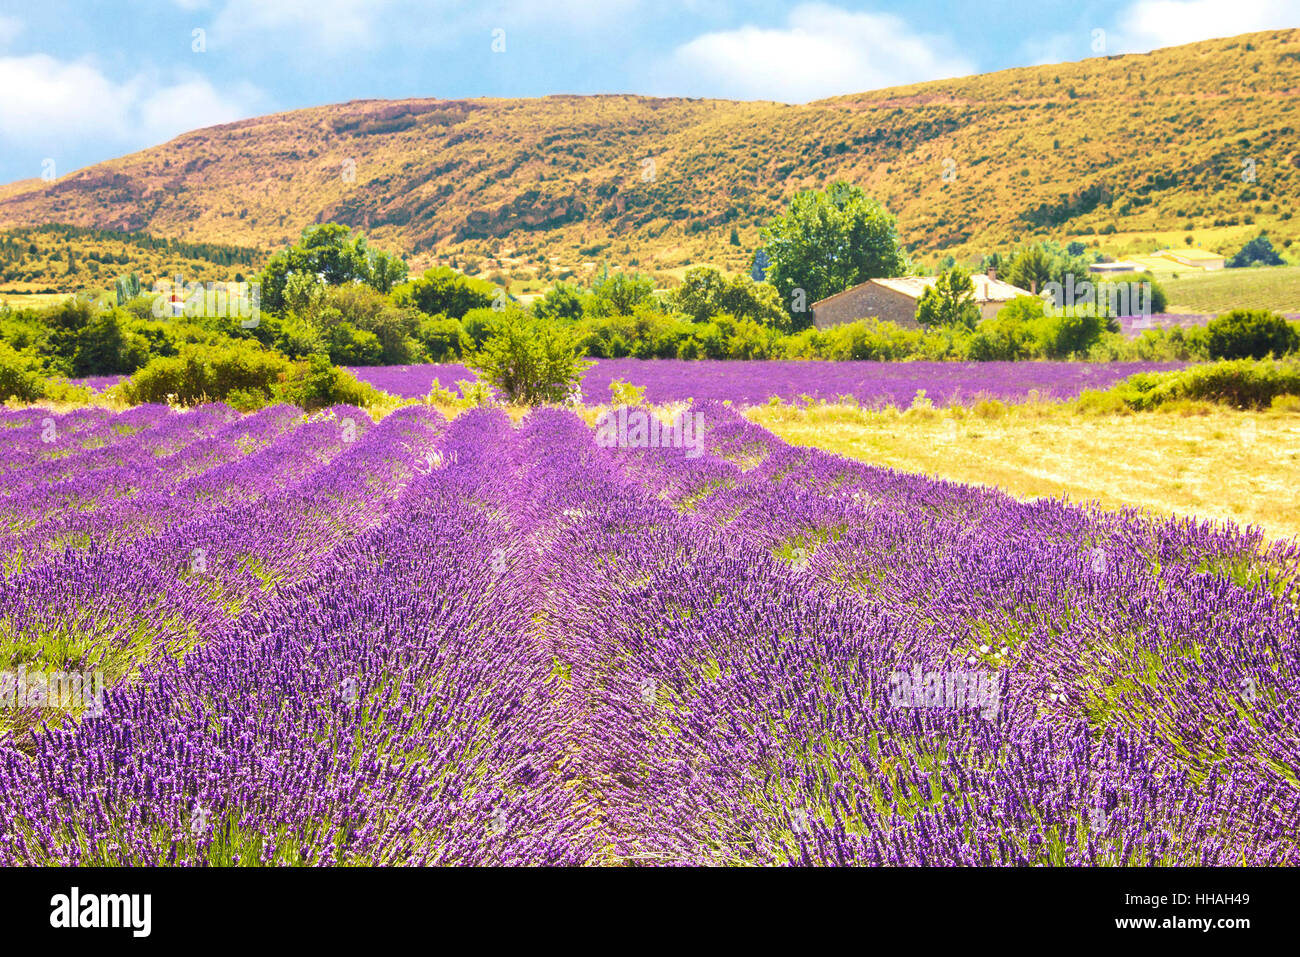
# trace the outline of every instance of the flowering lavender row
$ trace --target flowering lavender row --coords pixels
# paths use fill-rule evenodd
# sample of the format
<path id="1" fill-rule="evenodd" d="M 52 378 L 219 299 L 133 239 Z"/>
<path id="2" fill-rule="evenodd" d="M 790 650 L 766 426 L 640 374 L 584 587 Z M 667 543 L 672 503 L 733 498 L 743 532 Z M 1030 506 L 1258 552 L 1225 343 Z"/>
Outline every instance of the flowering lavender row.
<path id="1" fill-rule="evenodd" d="M 724 408 L 714 407 L 711 456 L 691 462 L 667 449 L 619 450 L 649 490 L 707 529 L 722 530 L 737 548 L 756 545 L 766 562 L 786 561 L 786 600 L 755 599 L 707 637 L 696 632 L 719 613 L 678 584 L 670 605 L 685 623 L 642 621 L 627 642 L 647 657 L 621 655 L 621 668 L 644 665 L 652 695 L 692 721 L 658 744 L 657 757 L 686 742 L 691 723 L 711 728 L 687 764 L 714 772 L 718 805 L 694 812 L 754 825 L 739 839 L 771 859 L 775 816 L 789 820 L 787 858 L 819 862 L 1294 863 L 1298 815 L 1296 547 L 1264 545 L 1257 533 L 1050 505 L 1022 505 L 994 492 L 911 477 L 784 445 Z M 841 611 L 836 623 L 805 632 L 820 593 L 833 605 L 852 593 L 859 612 Z M 752 555 L 723 574 L 695 569 L 686 581 L 730 582 L 761 565 Z M 593 633 L 615 629 L 634 612 L 613 603 Z M 1000 691 L 996 701 L 970 699 L 971 676 Z M 679 798 L 698 806 L 709 791 L 694 778 Z M 758 595 L 781 595 L 780 579 L 763 583 Z M 669 549 L 660 547 L 641 559 L 652 568 Z M 733 783 L 748 776 L 762 785 L 738 790 Z M 686 846 L 656 852 L 691 859 Z M 656 608 L 655 595 L 641 594 L 637 605 Z M 778 609 L 799 608 L 789 621 L 780 621 Z M 685 642 L 685 655 L 664 653 Z"/>
<path id="2" fill-rule="evenodd" d="M 719 403 L 699 403 L 702 447 L 611 445 L 569 411 L 537 409 L 515 428 L 500 410 L 472 410 L 449 424 L 426 407 L 403 407 L 377 424 L 342 406 L 308 418 L 282 410 L 180 423 L 181 413 L 137 412 L 130 435 L 97 413 L 67 423 L 90 446 L 15 451 L 12 466 L 76 482 L 78 461 L 91 473 L 157 458 L 139 493 L 120 491 L 58 517 L 88 539 L 86 547 L 44 552 L 0 582 L 0 619 L 17 626 L 0 641 L 0 671 L 18 664 L 108 669 L 103 708 L 65 714 L 32 708 L 0 717 L 0 864 L 559 864 L 788 863 L 853 864 L 1298 864 L 1298 547 L 1234 528 L 1049 503 L 1021 504 L 990 490 L 925 479 L 788 446 Z M 16 437 L 39 420 L 0 418 Z"/>
<path id="3" fill-rule="evenodd" d="M 597 404 L 610 401 L 609 383 L 617 379 L 646 388 L 645 399 L 653 403 L 716 400 L 742 405 L 762 404 L 774 396 L 790 402 L 806 395 L 818 400 L 835 401 L 848 396 L 867 406 L 909 407 L 920 389 L 936 404 L 971 404 L 986 397 L 1018 402 L 1036 391 L 1042 399 L 1065 400 L 1076 397 L 1085 389 L 1105 389 L 1136 373 L 1183 368 L 1187 363 L 1108 362 L 1104 363 L 1058 362 L 908 362 L 748 361 L 599 359 L 586 375 L 581 385 L 587 402 Z M 475 380 L 476 375 L 458 363 L 383 367 L 356 367 L 349 370 L 359 378 L 390 394 L 411 398 L 427 394 L 435 379 L 445 388 L 453 388 L 456 381 Z"/>

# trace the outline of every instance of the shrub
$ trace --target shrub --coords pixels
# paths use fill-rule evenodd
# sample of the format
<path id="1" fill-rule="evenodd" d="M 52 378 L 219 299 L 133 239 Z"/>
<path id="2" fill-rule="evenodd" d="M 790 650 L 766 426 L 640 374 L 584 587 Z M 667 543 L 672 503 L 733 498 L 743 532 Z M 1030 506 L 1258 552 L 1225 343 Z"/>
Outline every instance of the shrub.
<path id="1" fill-rule="evenodd" d="M 593 317 L 581 320 L 572 327 L 576 343 L 582 354 L 604 358 L 668 358 L 679 357 L 682 344 L 697 331 L 695 325 L 678 316 L 663 314 L 647 303 L 634 308 L 631 315 L 611 315 L 603 318 Z"/>
<path id="2" fill-rule="evenodd" d="M 618 379 L 614 379 L 609 385 L 613 406 L 639 406 L 643 404 L 645 396 L 645 387 L 638 387 Z"/>
<path id="3" fill-rule="evenodd" d="M 243 402 L 256 395 L 269 402 L 273 387 L 290 373 L 292 363 L 282 355 L 248 343 L 232 343 L 228 345 L 185 347 L 178 356 L 155 358 L 118 387 L 119 393 L 130 404 L 167 402 L 171 398 L 182 405 L 191 405 L 206 401 L 224 401 L 233 393 L 239 393 Z"/>
<path id="4" fill-rule="evenodd" d="M 434 316 L 421 321 L 417 330 L 416 337 L 424 349 L 429 362 L 445 362 L 460 358 L 463 353 L 465 337 L 460 320 L 439 316 Z"/>
<path id="5" fill-rule="evenodd" d="M 1219 316 L 1207 325 L 1208 351 L 1211 358 L 1218 359 L 1264 358 L 1271 355 L 1282 356 L 1295 351 L 1299 343 L 1295 328 L 1281 316 L 1267 310 L 1254 310 L 1238 309 Z"/>
<path id="6" fill-rule="evenodd" d="M 1300 395 L 1300 365 L 1295 362 L 1259 361 L 1246 359 L 1219 362 L 1166 373 L 1144 373 L 1132 376 L 1109 391 L 1133 409 L 1147 410 L 1184 400 L 1201 400 L 1227 404 L 1240 408 L 1267 408 L 1281 395 Z"/>
<path id="7" fill-rule="evenodd" d="M 588 365 L 579 358 L 579 350 L 569 329 L 556 322 L 537 318 L 515 311 L 502 311 L 500 319 L 483 345 L 465 357 L 465 364 L 480 373 L 480 377 L 498 389 L 512 402 L 529 405 L 547 402 L 563 402 L 579 385 Z"/>
<path id="8" fill-rule="evenodd" d="M 1036 347 L 1031 327 L 1032 323 L 1042 321 L 1044 314 L 1042 301 L 1034 297 L 1020 296 L 1002 307 L 994 317 L 980 321 L 974 333 L 967 342 L 967 357 L 977 361 L 1010 361 L 1028 358 L 1034 353 Z"/>
<path id="9" fill-rule="evenodd" d="M 272 386 L 272 397 L 277 401 L 293 404 L 309 412 L 339 404 L 364 408 L 379 403 L 383 394 L 367 383 L 361 382 L 346 370 L 332 366 L 325 357 L 318 354 L 310 357 L 306 363 L 295 364 L 284 378 Z"/>
<path id="10" fill-rule="evenodd" d="M 0 401 L 15 398 L 28 403 L 47 397 L 47 383 L 36 367 L 36 360 L 17 352 L 6 344 L 0 342 Z"/>
<path id="11" fill-rule="evenodd" d="M 499 322 L 503 313 L 508 311 L 513 314 L 517 311 L 512 308 L 508 310 L 498 310 L 486 307 L 471 310 L 461 319 L 462 336 L 462 354 L 481 347 L 491 335 Z"/>
<path id="12" fill-rule="evenodd" d="M 377 365 L 382 362 L 383 352 L 379 338 L 372 332 L 357 329 L 347 322 L 341 322 L 331 328 L 327 335 L 329 361 L 337 364 L 358 366 Z"/>
<path id="13" fill-rule="evenodd" d="M 682 283 L 668 294 L 666 301 L 670 307 L 701 324 L 721 313 L 727 313 L 737 318 L 749 319 L 762 324 L 785 330 L 789 328 L 789 318 L 775 288 L 769 284 L 755 281 L 747 276 L 737 276 L 727 281 L 715 268 L 705 266 L 688 270 Z"/>
<path id="14" fill-rule="evenodd" d="M 249 343 L 232 343 L 228 345 L 186 347 L 178 357 L 156 358 L 116 389 L 119 395 L 131 404 L 172 401 L 186 406 L 208 401 L 223 401 L 242 411 L 251 411 L 273 401 L 287 402 L 311 410 L 339 403 L 365 407 L 382 399 L 382 393 L 342 369 L 331 366 L 326 356 L 314 354 L 305 362 L 292 362 L 283 356 Z"/>

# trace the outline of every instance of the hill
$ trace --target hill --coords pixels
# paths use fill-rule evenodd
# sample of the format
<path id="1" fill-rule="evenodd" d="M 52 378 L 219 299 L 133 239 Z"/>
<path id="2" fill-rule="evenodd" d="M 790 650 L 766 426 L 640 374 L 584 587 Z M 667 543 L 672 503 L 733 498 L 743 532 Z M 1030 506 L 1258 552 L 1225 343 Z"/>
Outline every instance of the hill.
<path id="1" fill-rule="evenodd" d="M 266 257 L 262 250 L 207 243 L 158 238 L 145 234 L 60 225 L 14 228 L 0 233 L 0 288 L 3 292 L 44 295 L 111 288 L 118 274 L 136 271 L 147 290 L 156 278 L 182 274 L 187 280 L 212 281 L 239 280 L 260 270 Z"/>
<path id="2" fill-rule="evenodd" d="M 605 261 L 665 273 L 702 261 L 735 270 L 747 268 L 761 225 L 782 210 L 791 192 L 841 177 L 859 182 L 897 214 L 903 238 L 916 258 L 965 257 L 1033 238 L 1081 239 L 1101 249 L 1134 249 L 1160 230 L 1192 235 L 1198 245 L 1230 252 L 1262 227 L 1286 250 L 1300 233 L 1285 200 L 1300 188 L 1300 31 L 1289 29 L 1160 50 L 913 85 L 800 105 L 612 95 L 514 99 L 363 101 L 292 111 L 194 131 L 163 145 L 79 171 L 50 184 L 32 180 L 0 188 L 0 228 L 57 222 L 268 250 L 286 244 L 310 223 L 333 220 L 364 228 L 376 244 L 404 253 L 416 269 L 438 260 L 528 287 Z"/>

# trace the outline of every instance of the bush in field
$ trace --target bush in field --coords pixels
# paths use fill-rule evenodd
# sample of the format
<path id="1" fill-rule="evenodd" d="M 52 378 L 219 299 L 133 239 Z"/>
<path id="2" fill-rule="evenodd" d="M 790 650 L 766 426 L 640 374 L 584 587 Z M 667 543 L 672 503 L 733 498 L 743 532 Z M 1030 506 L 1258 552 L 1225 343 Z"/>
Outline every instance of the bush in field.
<path id="1" fill-rule="evenodd" d="M 461 322 L 457 319 L 433 316 L 420 321 L 415 337 L 420 343 L 429 362 L 445 362 L 459 359 L 464 352 L 464 336 Z"/>
<path id="2" fill-rule="evenodd" d="M 226 401 L 242 411 L 250 411 L 273 401 L 288 402 L 310 410 L 334 404 L 370 405 L 382 398 L 382 393 L 332 365 L 324 355 L 314 354 L 306 362 L 297 362 L 248 342 L 224 345 L 185 348 L 179 356 L 155 359 L 116 389 L 119 395 L 131 404 L 173 402 L 186 406 L 208 401 Z"/>
<path id="3" fill-rule="evenodd" d="M 1042 301 L 1034 297 L 1019 296 L 1001 308 L 995 316 L 979 322 L 973 334 L 966 343 L 967 358 L 977 361 L 1013 361 L 1029 358 L 1037 349 L 1031 325 L 1045 319 Z"/>
<path id="4" fill-rule="evenodd" d="M 258 396 L 269 402 L 274 386 L 289 374 L 294 364 L 284 356 L 249 343 L 232 343 L 228 345 L 187 347 L 176 357 L 155 358 L 117 388 L 122 397 L 130 404 L 176 402 L 183 405 L 193 405 L 205 401 L 224 401 L 234 392 L 246 396 Z"/>
<path id="5" fill-rule="evenodd" d="M 1207 325 L 1209 356 L 1216 359 L 1263 358 L 1271 355 L 1282 356 L 1295 351 L 1299 344 L 1296 328 L 1283 317 L 1267 310 L 1238 309 L 1217 317 Z"/>
<path id="6" fill-rule="evenodd" d="M 372 386 L 358 380 L 346 370 L 335 367 L 323 356 L 318 354 L 310 357 L 306 363 L 295 364 L 283 379 L 272 385 L 271 394 L 273 401 L 289 403 L 310 411 L 338 404 L 345 404 L 363 408 L 376 404 L 383 395 Z"/>
<path id="7" fill-rule="evenodd" d="M 727 281 L 715 268 L 705 266 L 688 270 L 681 284 L 667 295 L 666 304 L 671 308 L 690 317 L 693 321 L 702 323 L 721 313 L 727 313 L 739 319 L 748 319 L 783 330 L 789 329 L 789 316 L 783 308 L 776 288 L 764 282 L 756 282 L 748 276 L 737 276 Z"/>
<path id="8" fill-rule="evenodd" d="M 569 329 L 557 322 L 533 317 L 519 311 L 505 310 L 482 346 L 465 357 L 465 365 L 479 372 L 481 378 L 496 388 L 511 402 L 527 405 L 564 401 L 579 385 L 588 365 L 579 358 L 579 350 Z"/>
<path id="9" fill-rule="evenodd" d="M 1105 394 L 1117 398 L 1129 407 L 1138 410 L 1148 410 L 1178 400 L 1197 400 L 1217 402 L 1240 408 L 1268 408 L 1277 396 L 1300 395 L 1300 364 L 1293 361 L 1255 360 L 1244 359 L 1218 362 L 1166 373 L 1142 373 L 1131 377 L 1103 394 L 1086 394 L 1080 400 L 1085 403 L 1098 403 Z"/>
<path id="10" fill-rule="evenodd" d="M 1187 328 L 1175 327 L 1148 329 L 1131 339 L 1121 333 L 1108 332 L 1103 334 L 1096 344 L 1088 351 L 1087 359 L 1093 362 L 1138 361 L 1204 361 L 1209 359 L 1207 334 L 1204 325 Z"/>
<path id="11" fill-rule="evenodd" d="M 691 339 L 683 342 L 679 349 L 679 358 L 729 359 L 766 359 L 779 357 L 780 351 L 780 335 L 776 330 L 748 319 L 738 319 L 724 312 L 716 316 L 711 322 L 693 325 Z M 683 350 L 692 354 L 682 355 Z"/>
<path id="12" fill-rule="evenodd" d="M 47 397 L 46 381 L 36 366 L 36 360 L 29 356 L 21 354 L 4 343 L 0 343 L 0 400 L 16 399 L 27 402 L 36 401 Z"/>
<path id="13" fill-rule="evenodd" d="M 610 382 L 611 404 L 615 406 L 625 406 L 634 407 L 642 405 L 645 400 L 645 394 L 646 388 L 643 386 L 639 387 L 619 379 L 615 379 Z"/>
<path id="14" fill-rule="evenodd" d="M 699 331 L 699 327 L 679 316 L 663 314 L 649 304 L 641 304 L 629 315 L 613 315 L 602 318 L 593 317 L 581 320 L 572 326 L 576 343 L 582 354 L 604 358 L 674 358 L 678 356 L 681 345 Z"/>
<path id="15" fill-rule="evenodd" d="M 1015 358 L 1038 357 L 1052 359 L 1066 359 L 1088 353 L 1106 330 L 1106 318 L 1096 315 L 1053 315 L 1046 312 L 1044 301 L 1036 297 L 1019 296 L 1003 307 L 992 321 L 981 322 L 970 342 L 971 358 Z"/>

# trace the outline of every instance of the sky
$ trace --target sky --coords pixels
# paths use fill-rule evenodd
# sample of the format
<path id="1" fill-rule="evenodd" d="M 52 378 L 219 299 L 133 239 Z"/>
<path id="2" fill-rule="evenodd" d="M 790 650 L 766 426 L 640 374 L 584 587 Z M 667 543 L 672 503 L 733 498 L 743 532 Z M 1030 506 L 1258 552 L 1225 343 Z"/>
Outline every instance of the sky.
<path id="1" fill-rule="evenodd" d="M 0 0 L 0 184 L 36 176 L 60 177 L 79 168 L 169 140 L 187 130 L 277 111 L 367 98 L 513 96 L 610 93 L 773 100 L 793 103 L 906 83 L 1156 48 L 1258 30 L 1300 27 L 1300 0 L 881 0 L 784 3 L 756 0 L 273 0 Z"/>

